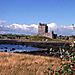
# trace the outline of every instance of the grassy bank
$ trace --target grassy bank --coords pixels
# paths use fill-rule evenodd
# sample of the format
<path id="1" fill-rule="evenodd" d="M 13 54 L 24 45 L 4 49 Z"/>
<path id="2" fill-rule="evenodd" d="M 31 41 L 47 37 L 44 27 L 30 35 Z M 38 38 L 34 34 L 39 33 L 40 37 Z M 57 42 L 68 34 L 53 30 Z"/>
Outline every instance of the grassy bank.
<path id="1" fill-rule="evenodd" d="M 35 56 L 33 55 L 23 54 L 9 53 L 0 52 L 0 75 L 48 75 L 49 71 L 49 67 L 53 64 L 54 66 L 51 68 L 56 69 L 56 67 L 60 65 L 61 64 L 61 60 L 59 58 L 51 57 L 42 56 L 36 55 Z"/>

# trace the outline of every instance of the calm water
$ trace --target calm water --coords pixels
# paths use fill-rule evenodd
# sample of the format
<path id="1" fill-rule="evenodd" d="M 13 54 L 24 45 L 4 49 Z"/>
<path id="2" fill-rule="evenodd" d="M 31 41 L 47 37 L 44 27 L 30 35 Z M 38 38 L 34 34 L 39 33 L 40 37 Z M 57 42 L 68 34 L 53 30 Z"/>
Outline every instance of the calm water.
<path id="1" fill-rule="evenodd" d="M 30 46 L 22 45 L 17 45 L 5 44 L 0 44 L 0 51 L 5 52 L 5 51 L 10 52 L 14 52 L 19 51 L 17 52 L 28 51 L 26 52 L 30 51 L 34 51 L 39 50 L 39 48 L 35 48 Z"/>

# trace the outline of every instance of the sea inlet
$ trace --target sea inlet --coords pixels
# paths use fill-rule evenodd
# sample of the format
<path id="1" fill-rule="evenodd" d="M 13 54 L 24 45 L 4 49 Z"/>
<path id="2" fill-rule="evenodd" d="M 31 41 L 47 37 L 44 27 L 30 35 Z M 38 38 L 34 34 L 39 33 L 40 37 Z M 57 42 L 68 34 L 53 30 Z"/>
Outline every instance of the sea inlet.
<path id="1" fill-rule="evenodd" d="M 31 46 L 25 45 L 21 45 L 9 44 L 0 44 L 0 52 L 20 52 L 27 51 L 25 52 L 36 51 L 40 49 L 38 48 L 36 48 Z"/>

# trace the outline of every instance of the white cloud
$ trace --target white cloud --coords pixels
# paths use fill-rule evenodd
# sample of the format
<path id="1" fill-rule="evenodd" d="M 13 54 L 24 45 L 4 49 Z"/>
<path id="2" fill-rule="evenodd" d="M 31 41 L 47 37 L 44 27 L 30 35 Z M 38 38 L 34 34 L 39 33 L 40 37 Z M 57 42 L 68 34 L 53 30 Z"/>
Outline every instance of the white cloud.
<path id="1" fill-rule="evenodd" d="M 17 23 L 11 24 L 7 24 L 6 21 L 2 20 L 0 20 L 0 33 L 11 33 L 18 34 L 16 33 L 23 34 L 37 34 L 38 32 L 38 25 L 36 24 L 29 24 L 31 25 L 23 24 L 15 24 Z M 59 25 L 55 23 L 51 23 L 47 24 L 48 26 L 49 32 L 53 30 L 54 31 L 59 35 L 59 34 L 64 35 L 75 35 L 75 31 L 72 26 L 73 25 Z"/>
<path id="2" fill-rule="evenodd" d="M 56 23 L 49 23 L 51 24 L 47 24 L 49 28 L 48 27 L 49 31 L 53 31 L 52 30 L 54 31 L 57 30 L 58 27 Z"/>
<path id="3" fill-rule="evenodd" d="M 75 35 L 74 32 L 75 32 L 75 28 L 74 30 L 72 25 L 62 25 L 58 26 L 58 32 L 57 30 L 58 34 L 65 35 Z"/>
<path id="4" fill-rule="evenodd" d="M 47 24 L 49 28 L 49 31 L 53 31 L 51 30 L 55 31 L 58 35 L 75 35 L 75 28 L 74 30 L 72 25 L 59 25 L 55 23 L 49 23 L 51 24 Z"/>
<path id="5" fill-rule="evenodd" d="M 28 25 L 24 24 L 20 25 L 22 24 L 13 24 L 5 26 L 9 29 L 14 30 L 20 32 L 25 32 L 27 35 L 27 33 L 30 34 L 34 34 L 38 32 L 38 25 L 34 24 Z"/>
<path id="6" fill-rule="evenodd" d="M 71 25 L 67 26 L 65 25 L 61 25 L 61 28 L 73 30 L 73 26 Z"/>

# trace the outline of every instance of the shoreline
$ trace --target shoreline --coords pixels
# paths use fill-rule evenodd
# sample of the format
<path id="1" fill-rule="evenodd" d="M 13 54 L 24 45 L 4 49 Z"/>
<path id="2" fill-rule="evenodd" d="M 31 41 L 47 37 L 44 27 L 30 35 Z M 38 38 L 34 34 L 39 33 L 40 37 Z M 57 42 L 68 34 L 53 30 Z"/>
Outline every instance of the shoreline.
<path id="1" fill-rule="evenodd" d="M 70 42 L 62 41 L 30 41 L 20 40 L 16 40 L 12 39 L 14 40 L 8 39 L 0 39 L 0 44 L 9 44 L 22 45 L 29 45 L 35 47 L 47 48 L 53 46 L 62 46 L 66 44 L 70 44 L 68 45 L 72 44 Z"/>

